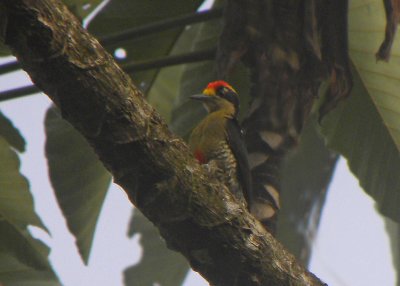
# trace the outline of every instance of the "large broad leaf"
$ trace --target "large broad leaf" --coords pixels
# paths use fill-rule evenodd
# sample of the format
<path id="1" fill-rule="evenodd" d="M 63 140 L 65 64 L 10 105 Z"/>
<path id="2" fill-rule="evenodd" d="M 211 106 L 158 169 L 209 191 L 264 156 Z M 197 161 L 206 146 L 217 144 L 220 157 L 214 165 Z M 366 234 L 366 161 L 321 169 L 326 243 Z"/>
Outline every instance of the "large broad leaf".
<path id="1" fill-rule="evenodd" d="M 322 211 L 324 205 L 328 187 L 335 167 L 338 156 L 326 147 L 324 141 L 318 133 L 316 129 L 317 123 L 313 116 L 305 126 L 300 139 L 300 143 L 298 147 L 288 155 L 283 165 L 282 172 L 282 182 L 281 201 L 282 209 L 279 215 L 277 237 L 306 267 L 308 265 L 312 249 L 312 244 L 316 236 Z"/>
<path id="2" fill-rule="evenodd" d="M 396 286 L 400 286 L 400 224 L 396 223 L 389 219 L 385 219 L 385 223 L 387 232 L 389 236 L 392 252 L 393 264 L 394 268 L 397 272 L 397 281 Z"/>
<path id="3" fill-rule="evenodd" d="M 21 230 L 25 230 L 28 225 L 34 225 L 46 229 L 41 220 L 34 211 L 33 200 L 32 196 L 29 190 L 29 184 L 25 177 L 21 175 L 19 171 L 20 163 L 18 156 L 5 139 L 0 134 L 0 215 L 9 222 Z"/>
<path id="4" fill-rule="evenodd" d="M 150 90 L 147 98 L 148 102 L 152 105 L 168 124 L 170 120 L 172 107 L 178 95 L 179 85 L 183 69 L 182 66 L 174 66 L 162 69 L 157 76 Z"/>
<path id="5" fill-rule="evenodd" d="M 174 286 L 181 285 L 189 269 L 189 265 L 182 255 L 166 248 L 165 242 L 161 239 L 158 231 L 151 222 L 146 219 L 140 212 L 140 211 L 135 208 L 133 218 L 130 225 L 129 236 L 140 235 L 140 243 L 143 249 L 143 253 L 141 261 L 136 265 L 125 270 L 124 274 L 125 278 L 125 285 L 130 286 L 151 286 L 155 285 L 166 286 Z"/>
<path id="6" fill-rule="evenodd" d="M 24 152 L 25 150 L 25 141 L 18 129 L 15 128 L 10 120 L 0 111 L 0 134 L 12 147 L 16 149 L 20 152 Z"/>
<path id="7" fill-rule="evenodd" d="M 353 0 L 349 8 L 349 35 L 350 55 L 355 67 L 355 85 L 351 98 L 329 116 L 328 120 L 323 125 L 323 132 L 327 135 L 330 146 L 343 154 L 347 159 L 353 173 L 358 177 L 360 184 L 377 202 L 379 210 L 385 215 L 400 223 L 400 177 L 398 173 L 400 165 L 400 96 L 398 92 L 400 88 L 400 62 L 396 52 L 400 46 L 400 38 L 396 37 L 390 62 L 376 62 L 375 55 L 384 37 L 386 21 L 383 2 L 379 0 L 366 1 L 360 0 Z"/>
<path id="8" fill-rule="evenodd" d="M 23 146 L 23 139 L 17 135 L 18 131 L 12 128 L 4 117 L 2 123 L 6 122 L 5 128 L 1 128 L 0 132 L 7 136 L 7 141 L 0 133 L 0 241 L 0 284 L 5 285 L 59 285 L 55 276 L 47 260 L 48 254 L 48 248 L 38 241 L 31 237 L 27 230 L 28 225 L 34 225 L 46 229 L 40 219 L 34 211 L 33 203 L 33 199 L 30 193 L 27 180 L 20 174 L 19 169 L 20 164 L 19 159 L 9 142 L 13 142 L 14 146 L 19 147 Z"/>
<path id="9" fill-rule="evenodd" d="M 172 0 L 168 1 L 160 0 L 147 1 L 133 0 L 112 0 L 105 7 L 88 26 L 89 31 L 99 37 L 116 33 L 155 22 L 172 18 L 186 13 L 195 12 L 203 0 L 188 1 Z M 107 46 L 108 50 L 113 54 L 116 48 L 121 48 L 125 49 L 127 55 L 125 59 L 121 59 L 121 63 L 153 59 L 168 55 L 182 31 L 183 27 L 168 30 L 135 39 L 131 39 Z M 133 78 L 135 82 L 142 90 L 147 91 L 150 87 L 157 73 L 156 69 L 143 72 L 135 72 Z"/>
<path id="10" fill-rule="evenodd" d="M 400 157 L 399 152 L 391 136 L 358 74 L 354 72 L 354 86 L 350 97 L 343 102 L 334 110 L 327 115 L 322 123 L 322 132 L 325 136 L 328 142 L 328 146 L 342 154 L 348 161 L 349 167 L 359 180 L 360 184 L 366 192 L 374 198 L 380 212 L 398 222 L 400 222 L 400 178 L 399 174 L 400 166 Z"/>
<path id="11" fill-rule="evenodd" d="M 367 1 L 361 0 L 353 0 L 350 5 L 349 14 L 349 36 L 350 54 L 354 64 L 368 93 L 371 97 L 386 127 L 397 146 L 400 151 L 400 95 L 398 91 L 400 90 L 400 63 L 398 52 L 400 48 L 400 38 L 398 34 L 393 45 L 391 60 L 388 63 L 384 62 L 376 62 L 375 54 L 378 50 L 385 33 L 386 18 L 382 0 Z"/>
<path id="12" fill-rule="evenodd" d="M 170 122 L 171 112 L 177 99 L 181 82 L 182 75 L 185 69 L 185 65 L 179 65 L 177 66 L 167 67 L 160 70 L 155 79 L 153 84 L 150 89 L 147 98 L 148 102 L 161 114 L 168 123 Z M 187 27 L 176 42 L 170 54 L 175 55 L 188 52 L 193 42 L 197 36 L 200 24 L 197 24 L 192 26 Z"/>
<path id="13" fill-rule="evenodd" d="M 106 192 L 110 184 L 111 176 L 98 159 L 94 152 L 83 137 L 67 122 L 61 118 L 56 108 L 53 107 L 48 110 L 45 121 L 46 133 L 47 137 L 45 150 L 49 169 L 50 180 L 55 192 L 57 200 L 66 219 L 68 227 L 76 238 L 76 242 L 81 256 L 85 263 L 87 263 L 91 248 L 95 229 L 101 208 L 105 198 Z"/>
<path id="14" fill-rule="evenodd" d="M 39 241 L 31 237 L 27 231 L 22 231 L 14 225 L 0 216 L 0 285 L 11 286 L 52 286 L 61 285 L 53 271 L 47 259 L 49 252 L 48 248 Z"/>

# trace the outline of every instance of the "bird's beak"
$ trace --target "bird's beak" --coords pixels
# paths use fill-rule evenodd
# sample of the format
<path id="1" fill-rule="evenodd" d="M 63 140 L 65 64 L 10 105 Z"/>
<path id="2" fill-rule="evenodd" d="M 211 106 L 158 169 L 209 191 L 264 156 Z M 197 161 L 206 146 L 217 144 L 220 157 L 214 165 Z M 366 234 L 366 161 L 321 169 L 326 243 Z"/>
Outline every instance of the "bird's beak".
<path id="1" fill-rule="evenodd" d="M 191 99 L 203 101 L 210 100 L 211 98 L 210 96 L 203 94 L 197 94 L 195 95 L 191 95 L 190 97 Z"/>

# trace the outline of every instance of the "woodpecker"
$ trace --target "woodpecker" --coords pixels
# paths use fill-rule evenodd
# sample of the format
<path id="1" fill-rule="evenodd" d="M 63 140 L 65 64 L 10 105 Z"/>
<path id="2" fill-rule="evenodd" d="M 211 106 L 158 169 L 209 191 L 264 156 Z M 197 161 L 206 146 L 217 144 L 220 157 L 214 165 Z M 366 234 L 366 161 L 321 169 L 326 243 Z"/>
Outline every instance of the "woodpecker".
<path id="1" fill-rule="evenodd" d="M 208 112 L 208 114 L 192 131 L 189 141 L 189 145 L 196 159 L 202 164 L 215 164 L 217 168 L 216 176 L 218 180 L 222 181 L 239 201 L 250 208 L 252 195 L 251 186 L 251 177 L 246 148 L 243 139 L 243 132 L 237 118 L 239 111 L 239 100 L 237 92 L 227 83 L 223 81 L 216 81 L 208 84 L 202 94 L 190 96 L 193 99 L 201 101 Z"/>

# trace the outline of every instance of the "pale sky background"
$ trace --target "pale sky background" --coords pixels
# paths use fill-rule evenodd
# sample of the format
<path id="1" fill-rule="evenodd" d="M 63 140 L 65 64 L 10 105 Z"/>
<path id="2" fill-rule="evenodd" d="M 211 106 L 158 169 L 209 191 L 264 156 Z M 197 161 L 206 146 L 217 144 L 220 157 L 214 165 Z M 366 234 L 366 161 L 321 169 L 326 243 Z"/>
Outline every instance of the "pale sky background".
<path id="1" fill-rule="evenodd" d="M 132 239 L 127 239 L 127 225 L 130 219 L 132 208 L 124 192 L 114 184 L 107 195 L 100 217 L 88 267 L 84 266 L 75 247 L 74 239 L 67 229 L 64 219 L 58 207 L 47 177 L 47 167 L 44 155 L 44 114 L 51 101 L 44 95 L 40 94 L 6 102 L 0 102 L 0 110 L 9 117 L 20 130 L 27 142 L 27 150 L 22 156 L 22 173 L 28 177 L 35 200 L 35 209 L 51 232 L 51 238 L 41 230 L 31 228 L 32 233 L 46 242 L 51 248 L 50 260 L 64 286 L 90 286 L 123 285 L 122 271 L 136 262 L 140 259 L 141 252 L 137 236 Z M 348 170 L 346 162 L 341 158 L 330 188 L 312 258 L 310 270 L 330 285 L 347 286 L 395 286 L 395 276 L 388 239 L 383 220 L 375 211 L 373 201 L 359 188 L 358 183 Z M 29 84 L 29 80 L 24 72 L 16 72 L 11 75 L 0 77 L 0 91 Z M 197 274 L 192 272 L 187 277 L 184 286 L 194 286 L 209 285 Z"/>

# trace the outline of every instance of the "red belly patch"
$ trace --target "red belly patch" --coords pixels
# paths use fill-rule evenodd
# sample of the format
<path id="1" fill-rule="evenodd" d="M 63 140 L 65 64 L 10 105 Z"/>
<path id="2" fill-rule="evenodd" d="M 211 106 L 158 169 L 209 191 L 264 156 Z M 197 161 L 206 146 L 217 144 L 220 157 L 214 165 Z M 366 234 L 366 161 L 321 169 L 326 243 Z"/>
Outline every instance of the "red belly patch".
<path id="1" fill-rule="evenodd" d="M 204 164 L 208 162 L 207 161 L 205 155 L 202 151 L 197 149 L 194 153 L 194 157 L 197 159 L 200 164 Z"/>

